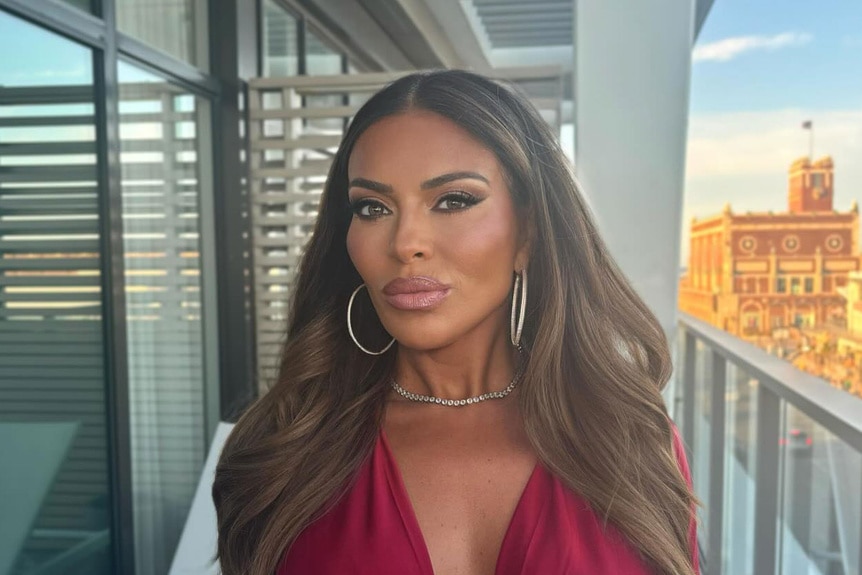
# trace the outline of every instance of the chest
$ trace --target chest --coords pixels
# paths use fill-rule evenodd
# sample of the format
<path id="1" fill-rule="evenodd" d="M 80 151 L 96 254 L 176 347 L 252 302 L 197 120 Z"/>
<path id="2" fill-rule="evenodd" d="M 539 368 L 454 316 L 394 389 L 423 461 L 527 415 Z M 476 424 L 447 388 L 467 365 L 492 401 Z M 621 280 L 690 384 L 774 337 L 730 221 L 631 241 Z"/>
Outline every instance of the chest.
<path id="1" fill-rule="evenodd" d="M 411 483 L 415 508 L 385 437 L 381 436 L 368 463 L 363 466 L 351 488 L 333 509 L 305 529 L 284 557 L 277 575 L 475 575 L 529 575 L 540 574 L 581 575 L 606 574 L 647 575 L 648 571 L 630 547 L 608 531 L 582 500 L 542 467 L 537 465 L 520 495 L 514 493 L 519 482 L 513 479 L 524 463 L 517 452 L 511 453 L 503 467 L 494 464 L 495 455 L 464 457 L 470 452 L 460 450 L 455 458 L 450 447 L 447 458 L 412 461 L 412 454 L 402 452 L 407 481 Z M 427 482 L 432 485 L 431 490 L 416 487 Z M 425 447 L 432 451 L 438 448 L 432 442 Z"/>
<path id="2" fill-rule="evenodd" d="M 391 451 L 414 518 L 436 575 L 490 575 L 494 573 L 502 544 L 522 496 L 535 470 L 536 460 L 527 447 L 514 444 L 503 444 L 478 437 L 464 439 L 436 437 L 431 436 L 407 438 L 410 443 L 396 441 Z"/>

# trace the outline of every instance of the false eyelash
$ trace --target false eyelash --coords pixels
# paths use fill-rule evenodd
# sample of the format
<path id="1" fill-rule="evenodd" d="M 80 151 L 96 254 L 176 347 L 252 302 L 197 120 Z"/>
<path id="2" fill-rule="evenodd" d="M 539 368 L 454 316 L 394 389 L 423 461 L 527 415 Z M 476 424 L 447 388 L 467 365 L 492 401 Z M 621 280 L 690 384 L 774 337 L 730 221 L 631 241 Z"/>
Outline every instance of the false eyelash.
<path id="1" fill-rule="evenodd" d="M 480 198 L 470 193 L 462 191 L 453 191 L 445 194 L 439 199 L 438 204 L 446 200 L 455 199 L 464 203 L 465 205 L 465 209 L 477 204 L 484 198 Z M 459 210 L 443 210 L 446 211 L 461 211 Z"/>
<path id="2" fill-rule="evenodd" d="M 361 218 L 373 219 L 381 216 L 379 215 L 364 215 L 360 213 L 361 209 L 370 205 L 379 205 L 384 207 L 383 204 L 377 201 L 366 198 L 363 198 L 349 203 L 349 209 L 351 214 Z"/>

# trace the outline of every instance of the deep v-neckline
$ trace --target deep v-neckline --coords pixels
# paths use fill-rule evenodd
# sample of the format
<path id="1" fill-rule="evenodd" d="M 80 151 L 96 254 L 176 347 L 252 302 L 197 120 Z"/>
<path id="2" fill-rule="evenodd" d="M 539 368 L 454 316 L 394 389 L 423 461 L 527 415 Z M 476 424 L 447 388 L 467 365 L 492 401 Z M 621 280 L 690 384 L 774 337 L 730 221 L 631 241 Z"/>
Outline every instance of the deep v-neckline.
<path id="1" fill-rule="evenodd" d="M 396 505 L 404 522 L 419 562 L 427 575 L 434 575 L 434 571 L 426 541 L 418 521 L 412 501 L 407 490 L 397 461 L 382 426 L 379 431 L 379 440 L 384 450 L 388 465 L 386 467 L 388 471 L 387 476 Z M 500 560 L 505 555 L 506 547 L 514 528 L 518 524 L 521 511 L 531 487 L 536 482 L 541 471 L 541 463 L 537 460 L 529 477 L 522 490 L 503 536 L 496 558 L 494 571 L 495 575 L 499 574 L 501 566 Z"/>

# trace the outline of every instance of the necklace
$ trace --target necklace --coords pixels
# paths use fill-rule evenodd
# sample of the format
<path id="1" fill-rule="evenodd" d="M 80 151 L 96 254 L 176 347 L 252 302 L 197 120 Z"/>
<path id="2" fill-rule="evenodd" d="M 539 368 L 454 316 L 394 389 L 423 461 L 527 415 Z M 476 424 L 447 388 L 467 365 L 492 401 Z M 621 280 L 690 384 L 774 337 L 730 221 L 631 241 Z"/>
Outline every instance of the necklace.
<path id="1" fill-rule="evenodd" d="M 500 399 L 504 398 L 512 392 L 521 378 L 523 372 L 520 370 L 515 373 L 512 380 L 506 388 L 501 391 L 489 392 L 470 398 L 456 400 L 440 398 L 428 395 L 417 394 L 409 391 L 400 386 L 394 379 L 391 379 L 391 385 L 396 392 L 403 397 L 411 401 L 426 403 L 431 403 L 448 406 L 463 406 L 478 403 L 490 399 Z"/>

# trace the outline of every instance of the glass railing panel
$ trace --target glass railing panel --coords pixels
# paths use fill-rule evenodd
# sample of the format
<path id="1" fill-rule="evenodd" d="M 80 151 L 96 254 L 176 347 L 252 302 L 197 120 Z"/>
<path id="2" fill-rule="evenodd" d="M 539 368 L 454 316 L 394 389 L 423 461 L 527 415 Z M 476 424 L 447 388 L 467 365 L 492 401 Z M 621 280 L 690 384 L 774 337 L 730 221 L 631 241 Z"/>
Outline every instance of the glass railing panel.
<path id="1" fill-rule="evenodd" d="M 712 356 L 711 351 L 704 343 L 698 341 L 695 347 L 694 417 L 694 436 L 692 448 L 692 460 L 691 465 L 694 490 L 705 503 L 708 499 L 710 483 L 710 471 L 709 467 L 710 453 L 710 435 L 711 389 Z M 701 545 L 706 551 L 708 516 L 709 510 L 704 506 L 699 508 L 699 518 L 700 522 L 699 537 Z"/>
<path id="2" fill-rule="evenodd" d="M 755 464 L 757 452 L 756 434 L 758 381 L 745 371 L 729 363 L 727 369 L 726 408 L 724 450 L 724 466 L 723 501 L 722 572 L 726 575 L 753 575 L 754 541 Z"/>
<path id="3" fill-rule="evenodd" d="M 794 406 L 787 404 L 780 443 L 781 463 L 783 474 L 781 501 L 779 507 L 778 558 L 780 575 L 854 575 L 860 572 L 859 558 L 860 525 L 862 486 L 862 454 L 827 430 Z"/>

